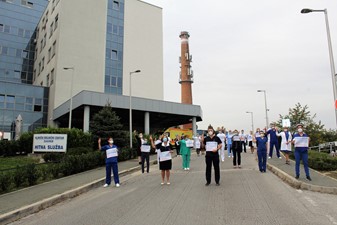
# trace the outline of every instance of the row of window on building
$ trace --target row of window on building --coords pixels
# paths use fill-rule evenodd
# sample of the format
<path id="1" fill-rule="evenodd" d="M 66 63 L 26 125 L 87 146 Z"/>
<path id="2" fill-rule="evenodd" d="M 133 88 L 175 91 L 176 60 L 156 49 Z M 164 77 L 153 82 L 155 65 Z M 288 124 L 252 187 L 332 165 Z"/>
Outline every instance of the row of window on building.
<path id="1" fill-rule="evenodd" d="M 30 39 L 32 35 L 34 32 L 30 30 L 16 27 L 14 26 L 7 25 L 2 23 L 0 23 L 0 32 L 16 35 L 20 37 L 21 37 L 25 38 Z"/>
<path id="2" fill-rule="evenodd" d="M 5 46 L 0 46 L 0 54 L 2 55 L 6 55 L 21 58 L 25 59 L 29 59 L 33 60 L 33 55 L 34 53 L 28 50 L 22 49 L 17 49 Z"/>
<path id="3" fill-rule="evenodd" d="M 42 29 L 38 28 L 36 34 L 36 39 L 38 39 L 40 35 L 40 34 L 44 29 L 46 32 L 40 42 L 40 53 L 46 45 L 47 39 L 47 37 L 46 24 L 40 28 Z M 57 29 L 58 25 L 58 14 L 57 14 L 53 21 L 50 25 L 49 34 L 49 38 L 51 38 L 55 30 Z M 36 51 L 37 53 L 38 46 L 36 46 Z"/>
<path id="4" fill-rule="evenodd" d="M 39 62 L 38 66 L 38 70 L 34 69 L 33 75 L 33 79 L 35 82 L 36 75 L 36 73 L 38 77 L 43 70 L 44 70 L 45 66 L 45 58 L 44 56 L 40 62 Z M 56 52 L 56 40 L 55 40 L 52 46 L 49 48 L 48 53 L 47 64 L 49 63 L 51 59 L 55 56 Z M 35 59 L 37 54 L 38 53 L 35 53 Z"/>
<path id="5" fill-rule="evenodd" d="M 43 101 L 41 98 L 37 98 L 21 96 L 8 95 L 0 94 L 0 109 L 7 109 L 14 110 L 27 111 L 42 112 Z"/>

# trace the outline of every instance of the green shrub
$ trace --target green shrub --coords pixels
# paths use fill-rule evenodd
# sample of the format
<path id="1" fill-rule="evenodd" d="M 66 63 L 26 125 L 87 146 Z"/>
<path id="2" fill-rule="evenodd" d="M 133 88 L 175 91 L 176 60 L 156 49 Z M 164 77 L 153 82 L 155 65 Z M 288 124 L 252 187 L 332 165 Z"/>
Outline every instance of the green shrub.
<path id="1" fill-rule="evenodd" d="M 43 156 L 44 161 L 47 162 L 58 162 L 62 160 L 62 158 L 66 155 L 63 153 L 58 153 L 52 152 L 54 153 L 45 153 Z"/>
<path id="2" fill-rule="evenodd" d="M 308 154 L 308 163 L 310 168 L 321 171 L 332 171 L 337 170 L 337 157 L 332 157 L 328 154 L 323 152 L 311 151 L 309 151 Z M 295 159 L 294 154 L 295 153 L 291 153 L 290 158 Z"/>
<path id="3" fill-rule="evenodd" d="M 32 153 L 33 139 L 33 132 L 23 132 L 18 141 L 19 149 L 20 147 L 21 151 L 27 153 L 25 154 Z"/>
<path id="4" fill-rule="evenodd" d="M 39 166 L 38 169 L 41 176 L 42 181 L 50 180 L 49 179 L 49 178 L 51 174 L 50 167 L 51 167 L 50 163 L 49 165 L 47 164 L 46 164 Z"/>
<path id="5" fill-rule="evenodd" d="M 0 187 L 3 192 L 5 192 L 10 189 L 11 183 L 12 183 L 11 174 L 7 172 L 5 173 L 0 173 Z"/>
<path id="6" fill-rule="evenodd" d="M 74 148 L 70 148 L 68 149 L 66 154 L 69 155 L 78 155 L 85 154 L 95 151 L 90 147 L 91 148 L 87 147 L 76 147 Z"/>
<path id="7" fill-rule="evenodd" d="M 49 168 L 50 170 L 50 174 L 51 172 L 52 177 L 56 179 L 60 177 L 61 170 L 60 165 L 59 163 L 52 163 L 54 164 L 50 164 Z"/>
<path id="8" fill-rule="evenodd" d="M 40 175 L 39 171 L 37 169 L 35 164 L 28 164 L 26 167 L 26 172 L 27 176 L 28 184 L 31 186 L 36 184 L 38 179 L 39 179 Z"/>
<path id="9" fill-rule="evenodd" d="M 25 182 L 27 178 L 27 176 L 26 171 L 24 167 L 21 167 L 17 166 L 14 172 L 13 177 L 14 183 L 16 187 L 18 187 L 23 186 L 23 185 Z"/>

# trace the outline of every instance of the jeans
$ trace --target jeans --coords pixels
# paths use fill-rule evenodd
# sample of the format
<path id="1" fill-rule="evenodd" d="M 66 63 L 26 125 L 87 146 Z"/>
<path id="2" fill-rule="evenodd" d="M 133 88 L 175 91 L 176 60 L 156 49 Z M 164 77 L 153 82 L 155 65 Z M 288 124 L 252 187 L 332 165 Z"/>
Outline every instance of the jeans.
<path id="1" fill-rule="evenodd" d="M 106 165 L 106 184 L 110 185 L 111 183 L 111 168 L 113 171 L 113 175 L 115 184 L 119 184 L 118 166 L 117 162 L 107 162 Z"/>
<path id="2" fill-rule="evenodd" d="M 231 148 L 232 144 L 227 144 L 228 156 L 229 158 L 231 155 Z"/>
<path id="3" fill-rule="evenodd" d="M 149 173 L 150 164 L 149 163 L 149 153 L 147 152 L 142 152 L 141 155 L 141 161 L 142 173 L 144 173 L 145 160 L 146 160 L 147 168 L 147 173 Z"/>
<path id="4" fill-rule="evenodd" d="M 205 156 L 206 168 L 206 180 L 208 184 L 211 183 L 211 179 L 212 165 L 212 163 L 214 168 L 215 174 L 215 182 L 218 183 L 219 183 L 220 179 L 220 172 L 219 161 L 219 157 L 218 153 L 214 154 L 210 154 Z"/>

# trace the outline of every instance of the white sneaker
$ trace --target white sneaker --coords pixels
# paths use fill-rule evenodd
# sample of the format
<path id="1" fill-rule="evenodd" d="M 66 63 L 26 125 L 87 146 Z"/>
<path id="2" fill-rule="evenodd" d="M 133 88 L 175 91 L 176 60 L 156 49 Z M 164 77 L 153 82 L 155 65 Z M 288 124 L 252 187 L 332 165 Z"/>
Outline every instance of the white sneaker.
<path id="1" fill-rule="evenodd" d="M 270 155 L 268 158 L 269 159 L 271 159 Z"/>
<path id="2" fill-rule="evenodd" d="M 118 183 L 117 182 L 116 187 L 120 187 L 120 184 Z"/>
<path id="3" fill-rule="evenodd" d="M 190 170 L 190 168 L 185 168 L 188 170 Z"/>
<path id="4" fill-rule="evenodd" d="M 282 159 L 281 155 L 279 158 L 280 159 Z"/>
<path id="5" fill-rule="evenodd" d="M 187 169 L 188 168 L 184 168 L 185 172 Z"/>
<path id="6" fill-rule="evenodd" d="M 109 184 L 104 184 L 103 188 L 104 187 L 105 188 L 109 186 Z"/>
<path id="7" fill-rule="evenodd" d="M 224 159 L 222 159 L 222 162 L 224 162 Z"/>

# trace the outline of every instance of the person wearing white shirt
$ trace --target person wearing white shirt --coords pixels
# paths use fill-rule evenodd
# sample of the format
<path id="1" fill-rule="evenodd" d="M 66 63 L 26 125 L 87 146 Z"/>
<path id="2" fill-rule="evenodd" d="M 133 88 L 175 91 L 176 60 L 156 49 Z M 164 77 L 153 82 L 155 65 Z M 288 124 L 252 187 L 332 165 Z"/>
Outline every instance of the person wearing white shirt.
<path id="1" fill-rule="evenodd" d="M 286 160 L 286 164 L 290 165 L 289 154 L 292 150 L 291 146 L 292 136 L 291 132 L 288 131 L 288 127 L 284 127 L 282 132 L 278 133 L 277 131 L 276 135 L 281 137 L 281 144 L 280 151 L 284 153 L 285 155 Z"/>
<path id="2" fill-rule="evenodd" d="M 246 153 L 246 140 L 247 138 L 245 134 L 244 135 L 244 130 L 241 130 L 241 133 L 239 134 L 241 142 L 242 142 L 244 152 Z"/>
<path id="3" fill-rule="evenodd" d="M 219 151 L 219 153 L 221 157 L 222 162 L 224 162 L 225 156 L 224 148 L 225 146 L 225 139 L 226 137 L 222 130 L 219 130 L 219 133 L 217 135 L 220 139 L 222 143 L 221 151 Z"/>
<path id="4" fill-rule="evenodd" d="M 253 131 L 249 131 L 251 132 L 247 135 L 247 139 L 248 145 L 250 148 L 251 153 L 253 154 L 254 152 L 254 147 L 253 142 L 254 140 Z"/>

